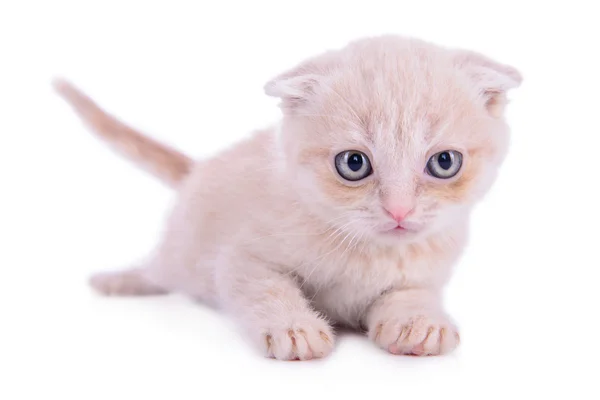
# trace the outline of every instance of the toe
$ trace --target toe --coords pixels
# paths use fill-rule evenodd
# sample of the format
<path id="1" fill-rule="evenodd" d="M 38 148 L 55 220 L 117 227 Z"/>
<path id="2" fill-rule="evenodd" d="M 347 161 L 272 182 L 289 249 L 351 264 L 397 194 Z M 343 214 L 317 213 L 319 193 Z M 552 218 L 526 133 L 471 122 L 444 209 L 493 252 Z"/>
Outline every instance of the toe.
<path id="1" fill-rule="evenodd" d="M 300 329 L 295 333 L 294 337 L 296 349 L 296 354 L 300 360 L 308 360 L 313 358 L 312 350 L 309 345 L 305 330 Z"/>
<path id="2" fill-rule="evenodd" d="M 460 338 L 458 332 L 452 328 L 448 327 L 444 327 L 440 329 L 440 353 L 445 354 L 451 351 L 458 346 L 460 342 Z"/>
<path id="3" fill-rule="evenodd" d="M 283 360 L 288 360 L 293 359 L 294 354 L 292 350 L 293 344 L 290 334 L 291 331 L 282 333 L 276 334 L 271 335 L 272 344 L 271 349 L 273 355 L 276 359 Z"/>
<path id="4" fill-rule="evenodd" d="M 424 341 L 420 345 L 416 346 L 419 347 L 419 355 L 435 355 L 440 354 L 440 327 L 430 327 L 427 335 Z"/>

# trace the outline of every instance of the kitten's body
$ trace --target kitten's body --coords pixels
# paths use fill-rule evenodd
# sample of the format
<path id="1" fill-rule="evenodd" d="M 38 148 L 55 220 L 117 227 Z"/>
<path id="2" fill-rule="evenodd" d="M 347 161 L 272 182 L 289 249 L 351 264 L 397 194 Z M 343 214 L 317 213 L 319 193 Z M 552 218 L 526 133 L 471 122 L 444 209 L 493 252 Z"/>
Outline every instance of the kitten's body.
<path id="1" fill-rule="evenodd" d="M 58 88 L 95 129 L 131 157 L 147 165 L 179 191 L 179 199 L 167 223 L 165 237 L 144 266 L 127 271 L 97 275 L 91 282 L 102 292 L 121 294 L 155 294 L 173 291 L 185 293 L 231 311 L 268 355 L 283 359 L 320 357 L 331 351 L 333 332 L 321 315 L 341 324 L 364 328 L 379 345 L 397 354 L 440 354 L 459 344 L 456 329 L 443 311 L 440 293 L 466 241 L 469 209 L 488 188 L 503 157 L 507 139 L 501 112 L 506 87 L 516 87 L 520 78 L 514 70 L 468 52 L 454 53 L 422 42 L 390 37 L 361 40 L 342 50 L 321 55 L 267 84 L 267 92 L 282 98 L 285 117 L 280 125 L 260 132 L 213 158 L 194 163 L 183 155 L 149 140 L 109 117 L 74 88 L 62 82 Z M 431 182 L 418 171 L 429 151 L 441 144 L 465 149 L 465 167 L 453 182 Z M 359 147 L 372 154 L 375 176 L 357 185 L 339 181 L 331 167 L 331 154 Z M 388 230 L 389 220 L 382 208 L 399 202 L 412 207 L 402 231 Z M 475 72 L 456 73 L 474 62 Z"/>

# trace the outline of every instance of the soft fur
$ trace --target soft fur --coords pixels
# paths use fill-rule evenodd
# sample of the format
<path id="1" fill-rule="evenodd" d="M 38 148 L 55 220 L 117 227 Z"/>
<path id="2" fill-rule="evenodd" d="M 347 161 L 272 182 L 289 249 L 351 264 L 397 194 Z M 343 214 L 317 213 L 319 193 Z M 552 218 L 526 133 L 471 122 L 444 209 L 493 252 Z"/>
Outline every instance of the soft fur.
<path id="1" fill-rule="evenodd" d="M 520 85 L 521 76 L 514 68 L 497 63 L 477 53 L 440 47 L 419 40 L 386 36 L 358 40 L 341 49 L 319 55 L 266 83 L 265 93 L 280 98 L 284 118 L 273 128 L 260 131 L 219 155 L 196 163 L 172 149 L 151 140 L 110 117 L 83 94 L 66 82 L 58 81 L 56 87 L 93 129 L 129 157 L 145 166 L 177 190 L 178 201 L 168 219 L 164 237 L 146 263 L 126 271 L 99 274 L 90 279 L 93 286 L 104 294 L 139 295 L 181 292 L 230 311 L 264 354 L 279 359 L 308 359 L 328 355 L 334 346 L 333 323 L 366 330 L 377 346 L 396 354 L 435 355 L 452 351 L 459 343 L 458 331 L 442 306 L 441 293 L 467 240 L 469 212 L 493 182 L 507 150 L 508 130 L 503 117 L 507 91 Z M 334 168 L 334 155 L 345 150 L 360 150 L 369 156 L 375 173 L 356 183 L 343 182 Z M 435 179 L 424 171 L 430 155 L 449 148 L 463 152 L 463 167 L 457 176 L 448 180 Z M 408 210 L 401 232 L 390 230 L 398 224 L 385 210 Z"/>

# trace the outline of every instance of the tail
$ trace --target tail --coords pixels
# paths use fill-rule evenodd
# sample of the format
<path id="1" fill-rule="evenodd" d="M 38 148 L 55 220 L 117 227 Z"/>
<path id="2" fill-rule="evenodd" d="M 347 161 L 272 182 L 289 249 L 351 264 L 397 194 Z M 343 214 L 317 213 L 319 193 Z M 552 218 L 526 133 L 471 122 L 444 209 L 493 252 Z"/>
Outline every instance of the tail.
<path id="1" fill-rule="evenodd" d="M 72 107 L 76 113 L 91 129 L 94 133 L 107 142 L 119 153 L 154 175 L 173 188 L 188 174 L 193 165 L 193 161 L 187 156 L 173 149 L 146 136 L 121 122 L 100 108 L 97 104 L 73 85 L 63 80 L 56 80 L 53 85 L 57 91 Z"/>

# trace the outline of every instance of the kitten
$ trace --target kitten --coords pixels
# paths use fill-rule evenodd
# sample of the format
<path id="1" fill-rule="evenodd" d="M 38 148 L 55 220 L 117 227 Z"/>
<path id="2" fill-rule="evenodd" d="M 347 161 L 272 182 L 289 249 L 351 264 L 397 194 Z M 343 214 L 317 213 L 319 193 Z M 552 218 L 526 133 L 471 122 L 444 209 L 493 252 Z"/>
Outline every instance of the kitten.
<path id="1" fill-rule="evenodd" d="M 91 286 L 106 295 L 152 295 L 173 292 L 184 293 L 229 311 L 266 356 L 286 360 L 319 358 L 331 353 L 334 343 L 333 323 L 364 330 L 378 346 L 394 354 L 435 355 L 451 352 L 459 343 L 458 330 L 444 310 L 440 295 L 467 240 L 468 215 L 474 204 L 488 191 L 507 152 L 508 128 L 503 117 L 507 91 L 520 85 L 522 79 L 518 71 L 473 52 L 443 48 L 420 40 L 391 36 L 357 39 L 342 49 L 329 51 L 304 62 L 266 84 L 265 92 L 280 99 L 283 119 L 272 128 L 255 132 L 252 136 L 211 159 L 196 161 L 139 133 L 106 114 L 92 100 L 64 80 L 55 83 L 58 90 L 97 134 L 178 191 L 178 202 L 167 219 L 164 237 L 145 263 L 123 271 L 97 274 L 91 278 Z"/>

